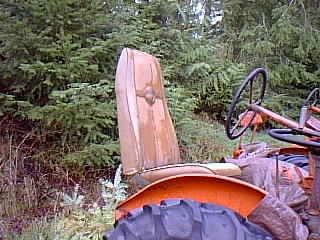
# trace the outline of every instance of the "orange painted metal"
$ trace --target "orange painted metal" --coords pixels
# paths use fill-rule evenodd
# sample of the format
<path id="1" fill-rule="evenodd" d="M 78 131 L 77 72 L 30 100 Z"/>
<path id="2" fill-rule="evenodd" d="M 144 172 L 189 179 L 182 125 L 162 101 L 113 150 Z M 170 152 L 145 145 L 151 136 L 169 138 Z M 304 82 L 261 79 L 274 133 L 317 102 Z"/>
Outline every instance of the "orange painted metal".
<path id="1" fill-rule="evenodd" d="M 296 122 L 292 120 L 286 118 L 267 109 L 255 104 L 249 104 L 248 103 L 247 108 L 258 113 L 263 117 L 265 117 L 274 121 L 275 122 L 287 127 L 291 129 L 298 129 L 300 128 L 299 123 Z M 307 127 L 303 127 L 303 131 L 312 135 L 320 137 L 320 132 L 319 132 Z"/>
<path id="2" fill-rule="evenodd" d="M 253 142 L 255 138 L 258 127 L 259 126 L 263 124 L 263 120 L 260 114 L 253 111 L 248 111 L 248 112 L 240 114 L 239 116 L 240 122 L 240 126 L 246 126 L 251 125 L 249 126 L 254 126 L 250 140 L 250 143 L 254 143 Z M 242 144 L 242 135 L 240 139 L 240 144 Z"/>
<path id="3" fill-rule="evenodd" d="M 312 106 L 308 108 L 310 110 L 317 113 L 320 113 L 320 108 L 313 106 Z"/>
<path id="4" fill-rule="evenodd" d="M 251 110 L 255 112 L 260 114 L 262 116 L 272 120 L 276 122 L 289 128 L 298 128 L 299 126 L 300 125 L 296 122 L 288 119 L 280 115 L 273 112 L 258 105 L 254 104 L 250 104 L 246 107 Z"/>
<path id="5" fill-rule="evenodd" d="M 302 187 L 305 192 L 306 195 L 311 195 L 313 183 L 314 178 L 315 177 L 311 176 L 304 177 L 302 173 L 301 174 L 301 170 L 297 167 L 295 167 L 295 170 L 296 172 L 299 176 L 301 180 L 299 183 L 301 187 Z"/>
<path id="6" fill-rule="evenodd" d="M 238 158 L 241 154 L 245 152 L 244 150 L 240 148 L 241 144 L 237 144 L 236 148 L 233 152 L 232 154 L 232 158 Z"/>
<path id="7" fill-rule="evenodd" d="M 288 146 L 282 147 L 279 150 L 280 155 L 281 154 L 290 154 L 303 155 L 307 157 L 309 157 L 310 150 L 308 148 L 298 145 L 293 144 Z"/>
<path id="8" fill-rule="evenodd" d="M 146 204 L 159 204 L 162 200 L 172 198 L 184 198 L 191 199 L 202 202 L 206 202 L 218 204 L 230 208 L 243 216 L 247 216 L 256 208 L 259 203 L 267 194 L 265 191 L 253 185 L 233 178 L 215 175 L 203 174 L 195 174 L 191 175 L 180 175 L 171 177 L 157 181 L 147 186 L 121 203 L 117 208 L 118 213 L 117 214 L 118 217 L 124 216 L 126 212 L 136 208 L 141 207 Z"/>
<path id="9" fill-rule="evenodd" d="M 239 117 L 240 121 L 241 119 L 240 124 L 242 126 L 247 126 L 251 122 L 251 126 L 259 125 L 263 124 L 263 120 L 260 114 L 256 113 L 253 111 L 248 111 L 248 112 L 240 114 Z M 251 120 L 253 116 L 254 115 L 255 115 L 252 121 L 252 123 Z"/>

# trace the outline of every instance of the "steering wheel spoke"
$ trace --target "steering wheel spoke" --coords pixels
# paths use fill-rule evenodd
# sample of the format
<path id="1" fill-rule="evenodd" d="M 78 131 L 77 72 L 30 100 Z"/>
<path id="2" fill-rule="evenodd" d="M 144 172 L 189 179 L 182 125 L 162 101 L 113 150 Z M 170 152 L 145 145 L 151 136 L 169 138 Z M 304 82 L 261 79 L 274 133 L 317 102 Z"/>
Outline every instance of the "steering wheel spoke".
<path id="1" fill-rule="evenodd" d="M 253 96 L 253 80 L 255 79 L 251 79 L 250 82 L 249 97 L 250 95 L 249 100 L 249 104 L 253 103 L 252 102 Z"/>
<path id="2" fill-rule="evenodd" d="M 263 99 L 259 98 L 255 101 L 256 106 L 257 105 L 261 105 Z"/>
<path id="3" fill-rule="evenodd" d="M 230 134 L 234 134 L 235 130 L 242 125 L 241 124 L 241 123 L 246 114 L 249 112 L 248 108 L 245 112 L 239 115 L 240 116 L 237 121 L 232 128 L 230 132 L 232 133 Z"/>

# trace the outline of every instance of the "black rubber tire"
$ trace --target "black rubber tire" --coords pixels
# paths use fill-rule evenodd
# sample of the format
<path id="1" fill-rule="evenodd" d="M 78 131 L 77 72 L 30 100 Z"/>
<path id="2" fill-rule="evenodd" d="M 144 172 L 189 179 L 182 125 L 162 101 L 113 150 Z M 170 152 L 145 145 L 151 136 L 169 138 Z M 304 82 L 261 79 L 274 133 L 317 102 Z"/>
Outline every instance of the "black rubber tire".
<path id="1" fill-rule="evenodd" d="M 161 202 L 160 206 L 158 205 L 146 205 L 140 208 L 131 211 L 127 217 L 120 220 L 116 223 L 113 229 L 105 234 L 103 240 L 269 240 L 273 239 L 271 235 L 259 226 L 249 222 L 231 210 L 227 208 L 218 205 L 207 203 L 200 203 L 196 201 L 184 199 L 169 199 Z"/>

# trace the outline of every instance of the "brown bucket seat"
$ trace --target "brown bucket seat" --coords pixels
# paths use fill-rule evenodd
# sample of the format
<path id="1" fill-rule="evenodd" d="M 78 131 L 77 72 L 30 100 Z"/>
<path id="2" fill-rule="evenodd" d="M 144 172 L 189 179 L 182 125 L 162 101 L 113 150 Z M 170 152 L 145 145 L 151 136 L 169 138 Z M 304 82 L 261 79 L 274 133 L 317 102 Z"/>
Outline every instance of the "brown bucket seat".
<path id="1" fill-rule="evenodd" d="M 116 75 L 116 91 L 119 133 L 121 153 L 121 158 L 124 175 L 130 175 L 139 174 L 145 179 L 151 182 L 160 179 L 171 176 L 183 174 L 217 174 L 227 176 L 240 176 L 240 170 L 238 166 L 230 163 L 210 163 L 206 164 L 194 163 L 182 163 L 180 155 L 175 131 L 166 103 L 162 77 L 159 63 L 156 58 L 143 52 L 127 48 L 123 49 L 118 63 Z"/>

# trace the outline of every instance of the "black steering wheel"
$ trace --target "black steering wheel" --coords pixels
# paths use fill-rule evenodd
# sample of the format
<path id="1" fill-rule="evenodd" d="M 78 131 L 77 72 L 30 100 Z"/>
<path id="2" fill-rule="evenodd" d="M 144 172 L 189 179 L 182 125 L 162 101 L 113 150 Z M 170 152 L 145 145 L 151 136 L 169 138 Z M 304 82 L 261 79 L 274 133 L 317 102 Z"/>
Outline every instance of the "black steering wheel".
<path id="1" fill-rule="evenodd" d="M 242 135 L 251 124 L 256 114 L 250 114 L 249 119 L 246 124 L 241 126 L 241 119 L 238 118 L 242 111 L 242 116 L 245 116 L 249 111 L 246 106 L 246 104 L 252 104 L 261 105 L 265 93 L 267 82 L 267 73 L 265 69 L 261 68 L 256 68 L 249 73 L 239 87 L 236 93 L 233 98 L 232 102 L 230 105 L 225 125 L 226 134 L 229 139 L 235 139 Z"/>
<path id="2" fill-rule="evenodd" d="M 290 143 L 295 144 L 309 148 L 318 149 L 320 150 L 320 141 L 312 140 L 313 139 L 308 140 L 296 138 L 295 136 L 305 136 L 313 138 L 317 137 L 319 140 L 319 133 L 318 135 L 316 131 L 314 135 L 310 132 L 305 132 L 304 130 L 296 129 L 270 129 L 268 133 L 270 136 L 278 140 Z"/>

